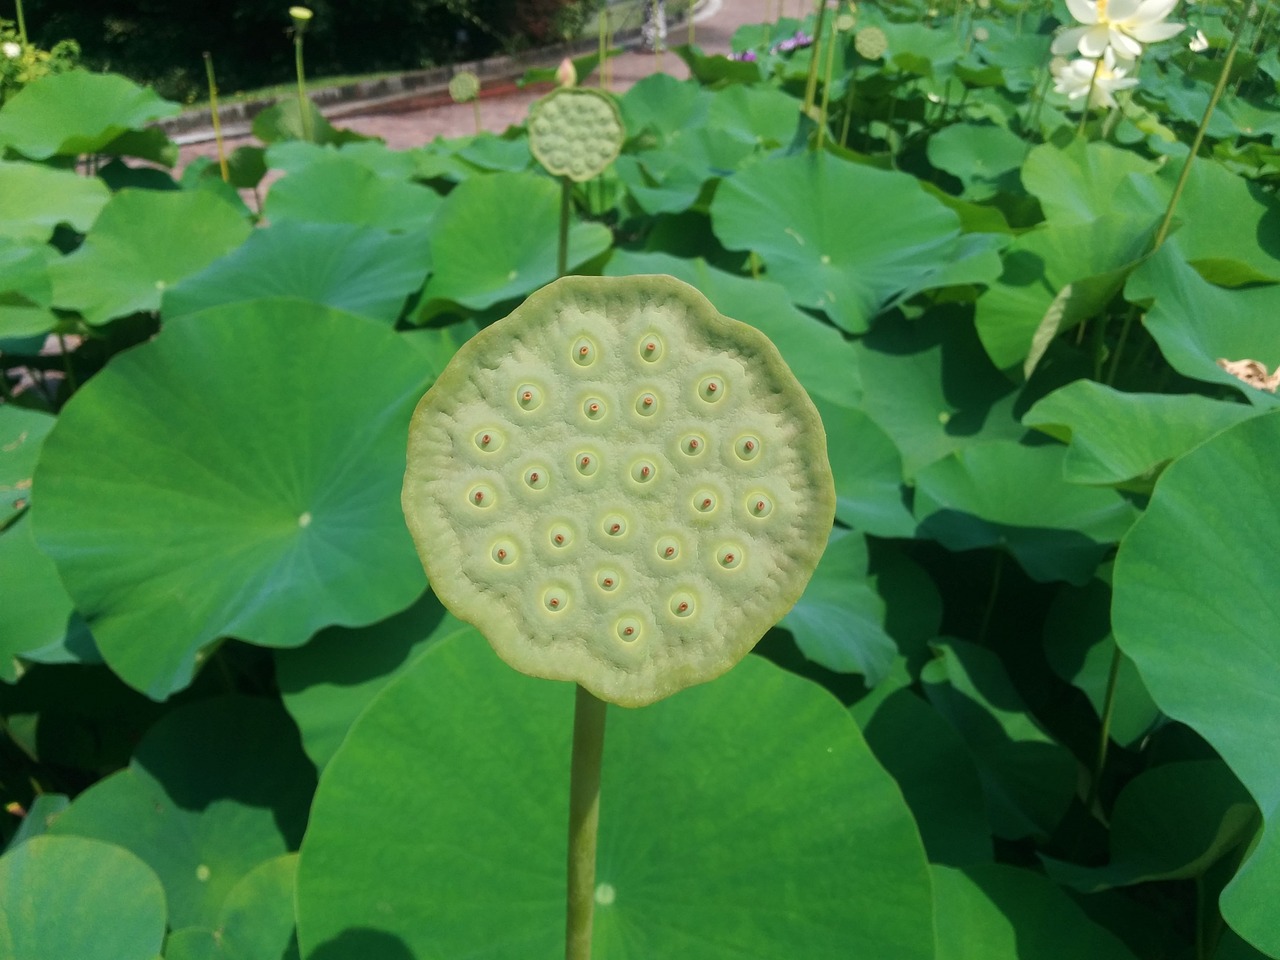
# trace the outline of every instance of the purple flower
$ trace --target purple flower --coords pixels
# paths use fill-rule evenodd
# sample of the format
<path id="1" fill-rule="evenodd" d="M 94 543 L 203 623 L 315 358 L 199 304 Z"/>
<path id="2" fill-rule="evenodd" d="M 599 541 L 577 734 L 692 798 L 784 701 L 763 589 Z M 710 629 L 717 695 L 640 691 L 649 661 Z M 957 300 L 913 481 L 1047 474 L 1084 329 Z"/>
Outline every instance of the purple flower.
<path id="1" fill-rule="evenodd" d="M 810 46 L 813 42 L 813 38 L 801 31 L 797 31 L 792 37 L 780 41 L 774 48 L 776 52 L 785 53 L 793 51 L 800 48 Z"/>
<path id="2" fill-rule="evenodd" d="M 731 54 L 728 59 L 744 62 L 755 62 L 757 59 L 757 55 L 755 51 L 751 50 L 747 50 L 737 53 Z"/>

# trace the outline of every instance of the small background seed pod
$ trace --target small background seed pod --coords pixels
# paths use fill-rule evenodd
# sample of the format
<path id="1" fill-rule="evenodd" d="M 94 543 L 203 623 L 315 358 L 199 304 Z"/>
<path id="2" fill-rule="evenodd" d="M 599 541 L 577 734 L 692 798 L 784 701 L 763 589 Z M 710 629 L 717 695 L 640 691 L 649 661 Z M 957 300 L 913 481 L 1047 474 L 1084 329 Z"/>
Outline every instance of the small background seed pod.
<path id="1" fill-rule="evenodd" d="M 594 88 L 560 88 L 537 101 L 531 109 L 528 124 L 529 143 L 532 154 L 550 173 L 577 181 L 586 181 L 602 173 L 618 156 L 625 138 L 625 130 L 618 107 L 611 96 Z"/>
<path id="2" fill-rule="evenodd" d="M 421 401 L 412 420 L 403 497 L 405 516 L 434 590 L 455 615 L 476 625 L 508 664 L 536 676 L 578 682 L 602 699 L 628 706 L 644 705 L 730 669 L 799 598 L 825 548 L 833 521 L 835 497 L 822 423 L 811 402 L 770 341 L 754 328 L 721 316 L 697 290 L 668 276 L 619 278 L 566 277 L 542 289 L 506 318 L 488 327 L 465 344 Z"/>
<path id="3" fill-rule="evenodd" d="M 478 76 L 470 71 L 461 71 L 451 78 L 448 85 L 448 91 L 452 99 L 458 103 L 464 103 L 473 100 L 479 95 L 480 83 Z"/>

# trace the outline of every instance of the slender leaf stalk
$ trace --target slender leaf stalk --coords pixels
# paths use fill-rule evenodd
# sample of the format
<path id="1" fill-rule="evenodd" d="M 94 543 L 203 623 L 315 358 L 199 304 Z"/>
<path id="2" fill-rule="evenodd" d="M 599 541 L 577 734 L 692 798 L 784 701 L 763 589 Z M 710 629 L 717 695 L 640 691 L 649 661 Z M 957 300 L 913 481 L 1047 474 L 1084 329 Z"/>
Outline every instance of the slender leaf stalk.
<path id="1" fill-rule="evenodd" d="M 803 111 L 807 116 L 812 109 L 816 93 L 817 75 L 820 53 L 820 49 L 827 10 L 827 0 L 817 0 L 817 18 L 813 35 L 814 41 L 811 50 L 811 60 L 807 77 Z"/>
<path id="2" fill-rule="evenodd" d="M 295 48 L 295 66 L 297 78 L 298 98 L 301 125 L 304 139 L 308 142 L 312 142 L 313 138 L 311 126 L 310 105 L 306 94 L 303 55 L 303 39 L 300 31 L 295 30 L 294 44 Z"/>
<path id="3" fill-rule="evenodd" d="M 566 926 L 566 960 L 590 960 L 595 890 L 595 875 L 601 774 L 607 704 L 579 685 L 576 692 L 571 771 Z"/>
<path id="4" fill-rule="evenodd" d="M 603 4 L 598 15 L 598 47 L 599 69 L 599 85 L 602 89 L 606 88 L 606 52 L 608 8 L 607 4 Z"/>
<path id="5" fill-rule="evenodd" d="M 1092 74 L 1088 91 L 1082 109 L 1082 115 L 1076 133 L 1076 137 L 1083 136 L 1091 108 L 1094 94 L 1103 63 L 1103 57 L 1098 57 L 1095 61 L 1095 66 Z"/>
<path id="6" fill-rule="evenodd" d="M 472 99 L 475 127 L 477 135 L 481 134 L 483 130 L 479 93 L 477 91 L 477 95 Z"/>
<path id="7" fill-rule="evenodd" d="M 817 150 L 822 151 L 827 131 L 830 90 L 832 82 L 834 61 L 834 53 L 837 46 L 837 39 L 839 32 L 833 22 L 830 39 L 827 44 L 827 57 L 824 75 L 818 134 Z"/>
<path id="8" fill-rule="evenodd" d="M 1086 811 L 1092 810 L 1100 791 L 1101 780 L 1108 754 L 1110 739 L 1110 732 L 1114 710 L 1119 671 L 1123 654 L 1117 644 L 1113 652 L 1103 704 L 1100 721 L 1099 741 L 1085 804 Z"/>
<path id="9" fill-rule="evenodd" d="M 60 331 L 56 335 L 59 346 L 59 351 L 62 358 L 66 380 L 69 392 L 72 393 L 78 389 L 79 384 L 72 365 L 71 354 L 65 337 Z"/>
<path id="10" fill-rule="evenodd" d="M 690 0 L 687 9 L 687 26 L 688 30 L 687 41 L 691 48 L 695 42 L 695 23 L 694 10 L 695 0 Z"/>
<path id="11" fill-rule="evenodd" d="M 569 226 L 572 205 L 572 184 L 568 177 L 561 177 L 561 199 L 557 256 L 557 278 L 566 276 L 568 264 Z"/>
<path id="12" fill-rule="evenodd" d="M 1186 160 L 1182 168 L 1167 209 L 1153 241 L 1153 252 L 1160 249 L 1168 234 L 1177 206 L 1185 187 L 1192 164 L 1203 142 L 1208 125 L 1225 88 L 1245 27 L 1249 21 L 1247 6 L 1241 12 L 1234 31 L 1231 44 L 1225 57 L 1220 74 L 1192 143 Z"/>
<path id="13" fill-rule="evenodd" d="M 28 38 L 22 0 L 15 0 L 16 16 L 17 27 L 21 43 L 24 47 L 28 46 Z"/>
<path id="14" fill-rule="evenodd" d="M 210 99 L 211 116 L 221 176 L 224 182 L 229 182 L 229 170 L 220 120 L 219 106 L 217 97 L 218 93 L 211 53 L 207 51 L 203 53 Z"/>

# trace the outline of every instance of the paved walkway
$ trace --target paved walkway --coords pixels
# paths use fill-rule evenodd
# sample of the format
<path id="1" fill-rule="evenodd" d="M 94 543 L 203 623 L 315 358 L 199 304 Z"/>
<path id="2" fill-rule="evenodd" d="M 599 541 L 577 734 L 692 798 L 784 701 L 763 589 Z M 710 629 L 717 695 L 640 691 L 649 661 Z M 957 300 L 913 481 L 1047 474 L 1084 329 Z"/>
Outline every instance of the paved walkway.
<path id="1" fill-rule="evenodd" d="M 452 138 L 476 133 L 473 104 L 425 105 L 428 100 L 418 95 L 397 103 L 384 103 L 364 109 L 358 104 L 346 104 L 325 113 L 334 118 L 334 124 L 383 139 L 391 149 L 401 150 L 421 146 L 438 137 Z M 762 22 L 767 15 L 776 15 L 780 1 L 787 16 L 795 16 L 803 4 L 797 0 L 704 0 L 695 18 L 695 43 L 707 53 L 729 53 L 732 34 L 744 24 Z M 524 121 L 531 103 L 545 92 L 545 86 L 533 92 L 505 84 L 481 97 L 481 120 L 485 129 L 498 133 Z M 611 90 L 620 93 L 651 73 L 665 72 L 683 80 L 689 72 L 677 55 L 629 51 L 611 59 L 612 77 Z M 216 157 L 216 145 L 209 141 L 187 145 L 181 150 L 179 167 L 199 156 Z M 669 28 L 668 43 L 675 45 L 687 42 L 688 28 L 682 23 Z M 227 153 L 239 146 L 257 142 L 251 135 L 225 139 Z M 599 82 L 595 74 L 587 83 Z"/>

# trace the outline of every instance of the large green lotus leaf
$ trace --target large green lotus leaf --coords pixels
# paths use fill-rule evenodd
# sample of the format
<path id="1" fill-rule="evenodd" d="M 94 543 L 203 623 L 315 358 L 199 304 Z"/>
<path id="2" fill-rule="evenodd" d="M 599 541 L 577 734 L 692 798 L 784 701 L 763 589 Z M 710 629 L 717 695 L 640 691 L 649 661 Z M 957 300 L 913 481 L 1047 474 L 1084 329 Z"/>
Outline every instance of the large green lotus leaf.
<path id="1" fill-rule="evenodd" d="M 165 930 L 165 895 L 154 872 L 133 853 L 108 843 L 75 837 L 42 836 L 29 839 L 0 858 L 0 955 L 9 960 L 150 960 L 158 957 Z"/>
<path id="2" fill-rule="evenodd" d="M 269 646 L 297 646 L 327 624 L 363 625 L 410 605 L 423 588 L 422 572 L 401 516 L 398 493 L 405 464 L 404 441 L 413 404 L 425 388 L 423 366 L 394 333 L 375 322 L 299 302 L 270 301 L 216 309 L 168 326 L 155 340 L 118 356 L 71 398 L 46 442 L 36 471 L 34 515 L 38 545 L 52 558 L 108 663 L 125 681 L 158 700 L 187 685 L 196 669 L 201 648 L 226 635 Z"/>
<path id="3" fill-rule="evenodd" d="M 1016 439 L 1026 432 L 1013 416 L 1016 388 L 991 365 L 966 317 L 935 312 L 937 316 L 912 322 L 892 321 L 879 324 L 874 331 L 854 343 L 864 396 L 860 407 L 889 436 L 902 455 L 904 478 L 910 481 L 923 467 L 971 444 L 996 439 Z"/>
<path id="4" fill-rule="evenodd" d="M 0 680 L 14 682 L 23 671 L 18 659 L 42 662 L 61 662 L 99 659 L 83 621 L 76 613 L 53 564 L 36 546 L 29 517 L 20 519 L 0 533 L 0 607 L 5 613 L 0 619 Z"/>
<path id="5" fill-rule="evenodd" d="M 751 143 L 723 135 L 715 128 L 702 126 L 671 137 L 669 145 L 619 157 L 615 167 L 618 176 L 640 209 L 649 214 L 678 213 L 694 207 L 702 196 L 709 180 L 723 176 L 739 167 L 755 150 Z"/>
<path id="6" fill-rule="evenodd" d="M 256 866 L 298 848 L 315 784 L 315 771 L 300 749 L 295 727 L 276 701 L 258 698 L 226 697 L 189 703 L 168 713 L 145 734 L 130 765 L 82 792 L 51 826 L 51 835 L 88 837 L 124 846 L 154 869 L 164 886 L 172 929 L 197 925 L 215 929 L 227 897 Z"/>
<path id="7" fill-rule="evenodd" d="M 1095 578 L 1082 587 L 1064 586 L 1049 606 L 1044 627 L 1045 655 L 1050 666 L 1057 675 L 1083 692 L 1100 718 L 1110 705 L 1110 737 L 1120 744 L 1130 747 L 1149 733 L 1160 718 L 1159 709 L 1152 700 L 1132 660 L 1117 651 L 1110 623 L 1112 593 L 1108 582 Z M 1120 658 L 1115 677 L 1113 696 L 1107 697 L 1113 661 L 1117 653 Z"/>
<path id="8" fill-rule="evenodd" d="M 364 628 L 332 627 L 320 632 L 304 647 L 275 652 L 277 682 L 285 705 L 300 730 L 305 751 L 319 770 L 326 765 L 358 715 L 378 693 L 434 640 L 474 629 L 449 616 L 432 593 L 426 592 L 414 605 L 392 617 Z"/>
<path id="9" fill-rule="evenodd" d="M 1147 177 L 1158 169 L 1158 165 L 1129 150 L 1119 148 L 1107 143 L 1074 138 L 1064 147 L 1049 142 L 1030 149 L 1021 170 L 1021 178 L 1027 190 L 1038 198 L 1047 220 L 1052 224 L 1084 223 L 1115 213 L 1117 209 L 1117 192 L 1130 176 Z M 1130 213 L 1138 217 L 1147 212 L 1146 204 L 1135 204 Z"/>
<path id="10" fill-rule="evenodd" d="M 77 71 L 47 76 L 25 87 L 5 103 L 0 113 L 0 144 L 33 159 L 41 160 L 56 156 L 78 156 L 82 154 L 106 152 L 114 141 L 131 131 L 139 131 L 154 121 L 176 115 L 181 109 L 180 105 L 165 100 L 149 88 L 139 86 L 119 75 Z"/>
<path id="11" fill-rule="evenodd" d="M 829 439 L 828 451 L 836 488 L 836 516 L 842 523 L 864 532 L 883 537 L 913 537 L 917 526 L 915 518 L 907 504 L 906 490 L 903 483 L 903 463 L 897 447 L 881 427 L 865 412 L 829 402 L 821 395 L 815 399 Z"/>
<path id="12" fill-rule="evenodd" d="M 921 522 L 921 534 L 937 539 L 954 552 L 998 545 L 1008 549 L 1032 578 L 1041 582 L 1064 580 L 1078 585 L 1086 583 L 1112 545 L 1118 542 L 1138 514 L 1134 506 L 1114 489 L 1071 484 L 1062 478 L 1066 449 L 1058 446 L 1028 446 L 1006 440 L 970 446 L 917 472 L 915 511 Z"/>
<path id="13" fill-rule="evenodd" d="M 288 96 L 255 115 L 252 124 L 253 135 L 265 143 L 272 144 L 283 141 L 298 140 L 324 145 L 340 146 L 349 143 L 373 139 L 350 129 L 333 127 L 309 98 L 303 108 L 296 97 Z M 304 108 L 307 120 L 304 124 Z"/>
<path id="14" fill-rule="evenodd" d="M 426 364 L 432 383 L 444 369 L 462 345 L 479 331 L 480 327 L 474 317 L 442 326 L 413 329 L 401 332 L 405 343 L 416 350 Z"/>
<path id="15" fill-rule="evenodd" d="M 957 123 L 945 127 L 930 137 L 927 144 L 929 162 L 959 179 L 964 187 L 964 198 L 977 201 L 988 199 L 1000 193 L 1018 192 L 1017 172 L 1027 154 L 1027 145 L 1023 139 L 1001 126 Z"/>
<path id="16" fill-rule="evenodd" d="M 1170 234 L 1168 243 L 1208 281 L 1229 286 L 1280 281 L 1280 210 L 1274 197 L 1252 187 L 1248 181 L 1230 172 L 1219 163 L 1193 163 L 1175 215 L 1180 227 Z M 1156 216 L 1163 216 L 1180 173 L 1181 163 L 1172 161 L 1155 176 L 1128 178 L 1113 202 L 1131 207 L 1145 204 Z"/>
<path id="17" fill-rule="evenodd" d="M 919 836 L 897 787 L 872 757 L 847 712 L 824 690 L 757 657 L 748 657 L 729 674 L 640 710 L 610 708 L 604 761 L 593 956 L 728 960 L 866 955 L 918 960 L 932 957 L 928 877 Z M 324 773 L 301 854 L 298 878 L 299 933 L 303 956 L 315 960 L 480 956 L 524 960 L 563 952 L 566 829 L 573 687 L 525 677 L 502 664 L 483 641 L 461 635 L 435 645 L 377 697 L 357 722 Z"/>
<path id="18" fill-rule="evenodd" d="M 30 410 L 10 403 L 0 406 L 0 530 L 30 504 L 33 471 L 43 442 L 55 423 L 53 416 L 38 410 Z"/>
<path id="19" fill-rule="evenodd" d="M 7 349 L 4 341 L 43 335 L 54 328 L 58 321 L 52 310 L 52 284 L 49 274 L 49 266 L 61 256 L 56 249 L 42 241 L 18 241 L 0 237 L 0 350 Z"/>
<path id="20" fill-rule="evenodd" d="M 112 196 L 78 250 L 50 266 L 55 307 L 79 311 L 90 324 L 100 324 L 135 312 L 159 310 L 164 289 L 198 272 L 245 241 L 253 228 L 236 209 L 209 191 L 149 191 L 129 189 Z"/>
<path id="21" fill-rule="evenodd" d="M 12 850 L 32 838 L 45 835 L 59 814 L 67 808 L 70 802 L 65 794 L 43 793 L 35 796 L 11 838 L 8 849 Z"/>
<path id="22" fill-rule="evenodd" d="M 383 229 L 347 224 L 288 222 L 256 231 L 236 250 L 166 293 L 162 312 L 169 319 L 213 307 L 270 298 L 298 299 L 390 323 L 398 319 L 410 294 L 420 288 L 430 266 L 426 232 L 397 235 Z"/>
<path id="23" fill-rule="evenodd" d="M 808 392 L 848 406 L 854 406 L 860 397 L 855 347 L 840 331 L 796 308 L 783 287 L 768 281 L 743 278 L 712 267 L 702 257 L 687 259 L 663 253 L 614 250 L 603 272 L 608 276 L 668 274 L 695 286 L 724 314 L 755 326 L 772 340 L 793 372 Z"/>
<path id="24" fill-rule="evenodd" d="M 1246 405 L 1215 400 L 1200 395 L 1136 394 L 1122 392 L 1086 378 L 1065 385 L 1039 401 L 1023 416 L 1023 423 L 1070 444 L 1064 462 L 1064 478 L 1072 482 L 1090 484 L 1120 484 L 1138 479 L 1148 487 L 1163 466 L 1225 428 L 1256 415 L 1259 411 Z"/>
<path id="25" fill-rule="evenodd" d="M 80 176 L 73 172 L 30 163 L 0 161 L 0 237 L 22 240 L 48 241 L 57 225 L 65 224 L 82 233 L 88 230 L 110 197 L 110 192 L 101 179 Z"/>
<path id="26" fill-rule="evenodd" d="M 1218 361 L 1258 360 L 1272 373 L 1280 363 L 1280 326 L 1274 320 L 1280 313 L 1280 285 L 1266 285 L 1231 291 L 1208 283 L 1180 256 L 1166 245 L 1145 263 L 1132 278 L 1125 295 L 1132 299 L 1155 299 L 1143 322 L 1158 344 L 1166 360 L 1181 374 L 1198 380 L 1229 385 L 1240 390 L 1251 403 L 1270 409 L 1279 401 L 1276 395 L 1243 383 L 1220 366 Z"/>
<path id="27" fill-rule="evenodd" d="M 959 640 L 948 640 L 935 642 L 936 657 L 921 672 L 924 688 L 935 709 L 947 719 L 964 740 L 978 768 L 986 797 L 989 822 L 995 835 L 1009 840 L 1030 836 L 1043 840 L 1054 832 L 1076 793 L 1077 763 L 1069 751 L 1046 734 L 1027 709 L 997 656 L 987 649 Z"/>
<path id="28" fill-rule="evenodd" d="M 289 140 L 273 144 L 265 150 L 265 159 L 267 167 L 291 174 L 299 172 L 315 163 L 334 159 L 356 163 L 366 169 L 392 181 L 409 181 L 417 174 L 418 162 L 413 151 L 391 150 L 380 140 L 357 141 L 336 145 L 321 145 L 299 140 Z"/>
<path id="29" fill-rule="evenodd" d="M 1280 414 L 1269 414 L 1230 427 L 1172 464 L 1158 482 L 1149 506 L 1122 543 L 1115 563 L 1113 621 L 1117 643 L 1136 663 L 1154 700 L 1166 714 L 1191 726 L 1217 750 L 1259 804 L 1267 830 L 1221 898 L 1223 914 L 1236 932 L 1267 954 L 1280 955 L 1280 925 L 1275 924 L 1275 904 L 1280 901 L 1280 653 L 1275 626 L 1280 619 L 1280 592 L 1266 550 L 1280 539 L 1280 514 L 1272 482 L 1280 471 Z"/>
<path id="30" fill-rule="evenodd" d="M 1146 770 L 1128 782 L 1116 800 L 1110 816 L 1110 860 L 1105 866 L 1089 867 L 1043 858 L 1050 877 L 1083 893 L 1153 881 L 1200 877 L 1229 852 L 1250 840 L 1258 826 L 1258 811 L 1245 789 L 1220 760 L 1201 760 L 1166 764 Z"/>
<path id="31" fill-rule="evenodd" d="M 264 212 L 270 223 L 277 224 L 289 220 L 323 223 L 347 223 L 396 231 L 424 230 L 443 199 L 433 191 L 418 184 L 382 177 L 357 161 L 334 156 L 314 163 L 275 182 L 266 199 Z"/>
<path id="32" fill-rule="evenodd" d="M 245 875 L 227 895 L 221 907 L 216 923 L 210 928 L 191 927 L 175 932 L 167 939 L 164 960 L 298 960 L 293 903 L 297 861 L 297 854 L 285 854 L 260 864 Z"/>
<path id="33" fill-rule="evenodd" d="M 707 126 L 720 134 L 768 149 L 778 148 L 789 143 L 796 130 L 799 106 L 795 98 L 772 86 L 758 86 L 735 83 L 715 92 L 708 109 Z"/>
<path id="34" fill-rule="evenodd" d="M 763 258 L 769 278 L 785 286 L 797 304 L 825 311 L 840 327 L 855 333 L 867 330 L 873 317 L 892 301 L 933 287 L 994 280 L 1001 268 L 993 246 L 985 242 L 972 249 L 973 237 L 962 240 L 958 216 L 922 190 L 914 176 L 852 164 L 824 154 L 765 159 L 721 182 L 711 206 L 713 231 L 729 249 L 753 251 Z"/>
<path id="35" fill-rule="evenodd" d="M 1062 960 L 1134 960 L 1134 955 L 1114 934 L 1094 923 L 1059 887 L 1035 872 L 1006 865 L 993 864 L 970 867 L 964 870 L 938 865 L 931 867 L 935 893 L 935 926 L 937 934 L 937 960 L 1043 960 L 1050 957 Z"/>
<path id="36" fill-rule="evenodd" d="M 678 138 L 684 131 L 705 127 L 713 95 L 696 83 L 679 81 L 667 74 L 659 72 L 651 75 L 634 84 L 618 101 L 628 137 L 644 142 L 645 135 L 656 140 L 656 145 L 664 145 L 672 138 Z"/>
<path id="37" fill-rule="evenodd" d="M 451 190 L 434 219 L 431 246 L 434 272 L 424 288 L 424 301 L 439 300 L 455 302 L 474 309 L 483 309 L 527 294 L 555 279 L 561 190 L 551 178 L 531 173 L 501 173 L 468 179 Z M 573 267 L 607 250 L 612 241 L 612 233 L 602 224 L 573 221 L 569 230 L 568 268 Z"/>
<path id="38" fill-rule="evenodd" d="M 883 600 L 867 581 L 868 555 L 865 537 L 838 529 L 833 534 L 804 593 L 779 624 L 792 633 L 798 647 L 807 658 L 832 671 L 843 673 L 857 672 L 864 675 L 868 686 L 874 686 L 886 676 L 897 652 L 894 641 L 884 630 L 885 609 Z"/>
<path id="39" fill-rule="evenodd" d="M 977 300 L 976 326 L 984 347 L 996 366 L 1004 370 L 1021 365 L 1035 347 L 1042 354 L 1046 342 L 1037 342 L 1037 332 L 1046 331 L 1048 338 L 1100 313 L 1123 287 L 1126 278 L 1149 248 L 1154 219 L 1134 218 L 1120 212 L 1085 222 L 1047 223 L 1021 235 L 1005 253 L 1004 270 L 997 281 Z"/>
<path id="40" fill-rule="evenodd" d="M 869 746 L 900 787 L 919 828 L 930 862 L 961 866 L 992 861 L 993 847 L 983 788 L 974 762 L 960 736 L 934 709 L 911 690 L 899 688 L 882 700 L 861 728 Z"/>

